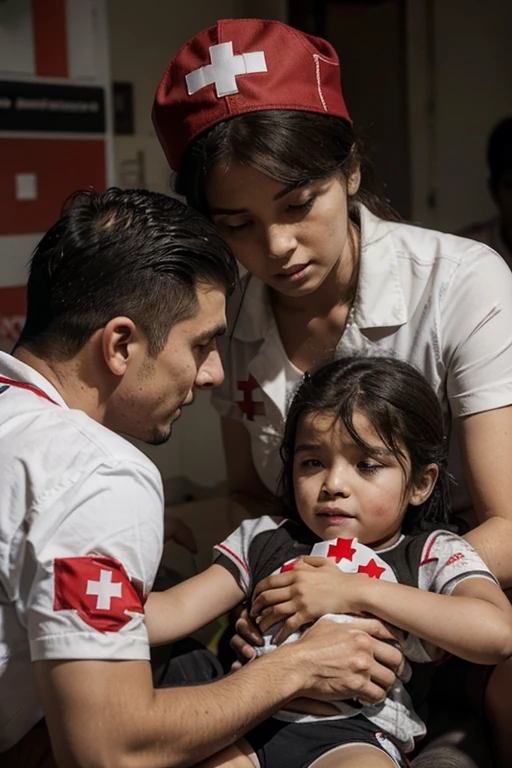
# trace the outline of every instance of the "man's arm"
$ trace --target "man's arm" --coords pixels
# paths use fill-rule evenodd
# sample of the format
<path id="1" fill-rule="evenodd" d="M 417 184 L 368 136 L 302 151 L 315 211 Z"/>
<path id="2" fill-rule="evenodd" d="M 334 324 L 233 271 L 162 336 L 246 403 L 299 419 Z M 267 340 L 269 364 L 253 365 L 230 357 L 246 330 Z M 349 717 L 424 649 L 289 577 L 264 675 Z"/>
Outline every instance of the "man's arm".
<path id="1" fill-rule="evenodd" d="M 373 702 L 383 698 L 401 662 L 401 653 L 392 646 L 376 641 L 365 632 L 329 622 L 319 622 L 296 643 L 279 649 L 221 680 L 207 685 L 154 690 L 149 663 L 141 661 L 40 661 L 35 663 L 37 681 L 57 763 L 62 768 L 185 768 L 227 746 L 249 729 L 297 696 L 313 696 L 327 701 L 354 697 Z"/>

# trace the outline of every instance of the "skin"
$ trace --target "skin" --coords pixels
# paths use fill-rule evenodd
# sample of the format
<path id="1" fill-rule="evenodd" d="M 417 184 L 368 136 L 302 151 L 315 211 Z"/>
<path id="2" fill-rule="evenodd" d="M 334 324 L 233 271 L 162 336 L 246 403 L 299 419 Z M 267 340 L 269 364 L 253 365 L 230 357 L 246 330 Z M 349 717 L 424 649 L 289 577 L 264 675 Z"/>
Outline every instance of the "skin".
<path id="1" fill-rule="evenodd" d="M 298 427 L 293 466 L 295 500 L 299 516 L 308 528 L 324 540 L 357 537 L 360 542 L 377 550 L 391 546 L 399 539 L 403 519 L 408 506 L 421 504 L 428 498 L 438 477 L 438 465 L 432 464 L 424 471 L 421 484 L 417 486 L 409 484 L 397 459 L 383 442 L 364 414 L 356 411 L 353 418 L 354 428 L 364 442 L 373 447 L 372 456 L 355 444 L 342 423 L 334 420 L 333 414 L 313 412 L 301 419 Z"/>

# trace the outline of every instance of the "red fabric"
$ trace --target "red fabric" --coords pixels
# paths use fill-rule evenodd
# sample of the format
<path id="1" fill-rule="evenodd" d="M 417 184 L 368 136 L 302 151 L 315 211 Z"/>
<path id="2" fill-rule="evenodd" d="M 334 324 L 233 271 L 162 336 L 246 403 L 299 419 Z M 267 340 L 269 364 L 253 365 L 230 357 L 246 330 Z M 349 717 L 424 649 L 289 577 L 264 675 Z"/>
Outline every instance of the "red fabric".
<path id="1" fill-rule="evenodd" d="M 124 568 L 120 562 L 112 558 L 100 556 L 87 556 L 71 558 L 55 558 L 54 563 L 54 578 L 55 582 L 54 611 L 75 610 L 88 625 L 101 632 L 117 632 L 130 622 L 132 617 L 127 612 L 143 613 L 143 599 L 129 578 Z"/>
<path id="2" fill-rule="evenodd" d="M 185 44 L 172 60 L 159 83 L 153 107 L 153 120 L 156 131 L 171 168 L 178 170 L 182 156 L 189 142 L 206 129 L 227 118 L 243 113 L 272 109 L 300 110 L 332 115 L 350 120 L 341 89 L 338 57 L 331 45 L 325 40 L 305 34 L 280 22 L 257 19 L 227 19 L 202 32 Z M 187 74 L 211 63 L 210 46 L 233 41 L 233 55 L 263 51 L 268 71 L 237 75 L 236 80 L 239 92 L 233 95 L 217 97 L 215 84 L 207 85 L 192 95 L 188 95 L 185 79 Z"/>

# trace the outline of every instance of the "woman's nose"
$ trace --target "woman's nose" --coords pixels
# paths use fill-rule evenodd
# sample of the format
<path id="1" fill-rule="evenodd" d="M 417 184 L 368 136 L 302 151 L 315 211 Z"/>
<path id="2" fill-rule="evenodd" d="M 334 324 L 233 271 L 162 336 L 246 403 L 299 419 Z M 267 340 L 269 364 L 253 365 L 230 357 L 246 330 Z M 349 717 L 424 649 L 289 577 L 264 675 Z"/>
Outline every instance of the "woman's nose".
<path id="1" fill-rule="evenodd" d="M 296 236 L 292 227 L 284 224 L 274 224 L 268 227 L 266 234 L 267 238 L 268 253 L 271 258 L 278 259 L 283 259 L 292 255 L 297 246 Z"/>

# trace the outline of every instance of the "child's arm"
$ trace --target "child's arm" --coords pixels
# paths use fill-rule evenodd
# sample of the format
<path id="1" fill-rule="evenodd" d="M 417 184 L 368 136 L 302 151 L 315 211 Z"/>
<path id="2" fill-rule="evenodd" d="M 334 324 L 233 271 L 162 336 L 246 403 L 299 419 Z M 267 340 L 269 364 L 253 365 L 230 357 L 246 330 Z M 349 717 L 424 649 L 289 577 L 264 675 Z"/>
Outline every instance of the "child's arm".
<path id="1" fill-rule="evenodd" d="M 233 575 L 221 565 L 214 564 L 205 571 L 163 592 L 151 592 L 145 606 L 145 621 L 151 646 L 173 641 L 189 635 L 233 608 L 243 599 L 244 594 Z"/>
<path id="2" fill-rule="evenodd" d="M 512 608 L 499 587 L 489 579 L 476 576 L 462 580 L 450 594 L 441 594 L 356 574 L 343 573 L 326 558 L 304 557 L 293 570 L 265 579 L 256 588 L 251 614 L 259 618 L 259 628 L 263 632 L 278 621 L 285 620 L 285 624 L 274 640 L 281 642 L 300 627 L 327 613 L 370 613 L 449 652 L 476 663 L 493 664 L 512 656 Z"/>

